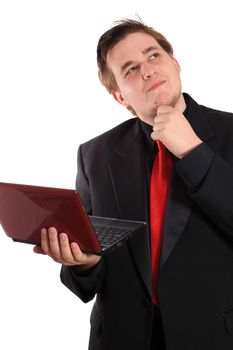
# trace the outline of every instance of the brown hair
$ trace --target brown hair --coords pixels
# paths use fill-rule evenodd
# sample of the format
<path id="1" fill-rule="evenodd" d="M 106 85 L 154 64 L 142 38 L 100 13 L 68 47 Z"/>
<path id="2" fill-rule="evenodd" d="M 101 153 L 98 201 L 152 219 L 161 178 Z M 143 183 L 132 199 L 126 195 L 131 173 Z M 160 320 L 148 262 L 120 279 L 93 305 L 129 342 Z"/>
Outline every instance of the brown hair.
<path id="1" fill-rule="evenodd" d="M 101 82 L 105 87 L 109 93 L 116 91 L 118 87 L 113 73 L 109 67 L 107 61 L 107 56 L 110 50 L 118 43 L 128 35 L 132 33 L 139 32 L 143 32 L 150 35 L 156 39 L 159 44 L 168 54 L 173 55 L 173 50 L 172 46 L 164 36 L 160 33 L 154 30 L 153 28 L 146 25 L 140 20 L 125 19 L 115 22 L 113 26 L 100 37 L 97 47 L 97 61 L 99 72 L 99 77 Z M 128 108 L 135 116 L 136 114 L 132 107 L 129 106 Z"/>

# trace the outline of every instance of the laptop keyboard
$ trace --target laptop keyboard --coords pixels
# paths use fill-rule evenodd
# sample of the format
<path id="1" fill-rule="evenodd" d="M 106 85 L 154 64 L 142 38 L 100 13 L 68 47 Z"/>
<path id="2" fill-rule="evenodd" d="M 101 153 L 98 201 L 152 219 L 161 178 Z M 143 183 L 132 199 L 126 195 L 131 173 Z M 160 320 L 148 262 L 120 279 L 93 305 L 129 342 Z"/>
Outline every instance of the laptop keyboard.
<path id="1" fill-rule="evenodd" d="M 124 236 L 132 232 L 132 230 L 130 229 L 121 228 L 117 227 L 113 227 L 109 226 L 110 227 L 102 226 L 101 226 L 97 225 L 99 226 L 94 226 L 94 228 L 101 246 L 108 246 L 112 244 L 123 236 Z"/>

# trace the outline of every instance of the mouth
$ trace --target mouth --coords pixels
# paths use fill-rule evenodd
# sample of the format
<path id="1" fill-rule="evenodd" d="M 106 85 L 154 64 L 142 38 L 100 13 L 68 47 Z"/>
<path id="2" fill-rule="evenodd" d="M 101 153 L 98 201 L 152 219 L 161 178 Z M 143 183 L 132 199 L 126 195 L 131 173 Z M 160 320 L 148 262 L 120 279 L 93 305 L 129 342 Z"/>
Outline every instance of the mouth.
<path id="1" fill-rule="evenodd" d="M 148 92 L 154 90 L 155 90 L 165 83 L 165 80 L 160 80 L 162 81 L 157 81 L 152 84 L 148 90 Z"/>

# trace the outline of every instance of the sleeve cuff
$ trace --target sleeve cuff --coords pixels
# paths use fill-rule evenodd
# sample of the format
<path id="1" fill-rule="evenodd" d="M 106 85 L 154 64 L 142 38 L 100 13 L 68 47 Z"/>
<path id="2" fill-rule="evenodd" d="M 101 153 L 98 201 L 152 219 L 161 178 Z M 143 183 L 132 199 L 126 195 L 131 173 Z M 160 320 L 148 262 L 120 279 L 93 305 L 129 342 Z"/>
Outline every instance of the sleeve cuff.
<path id="1" fill-rule="evenodd" d="M 84 271 L 82 270 L 81 272 L 80 269 L 78 267 L 74 266 L 69 266 L 68 269 L 69 269 L 71 274 L 80 285 L 88 289 L 92 289 L 98 282 L 99 277 L 103 268 L 103 256 L 98 263 L 94 266 Z"/>
<path id="2" fill-rule="evenodd" d="M 201 183 L 204 179 L 212 163 L 214 158 L 214 152 L 204 143 L 202 143 L 192 151 L 183 158 L 177 161 L 176 165 L 176 169 L 178 173 L 183 180 L 189 188 L 193 191 L 197 190 Z"/>

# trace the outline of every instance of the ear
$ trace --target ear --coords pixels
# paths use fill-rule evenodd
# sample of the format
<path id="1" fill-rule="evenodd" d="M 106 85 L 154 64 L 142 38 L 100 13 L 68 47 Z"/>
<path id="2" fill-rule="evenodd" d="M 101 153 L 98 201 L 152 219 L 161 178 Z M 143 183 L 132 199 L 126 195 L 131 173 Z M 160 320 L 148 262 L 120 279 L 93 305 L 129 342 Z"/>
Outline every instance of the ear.
<path id="1" fill-rule="evenodd" d="M 119 91 L 116 91 L 112 92 L 112 95 L 117 102 L 121 104 L 125 107 L 127 108 L 129 105 L 128 103 Z"/>

